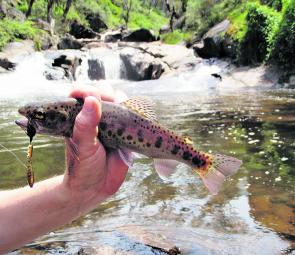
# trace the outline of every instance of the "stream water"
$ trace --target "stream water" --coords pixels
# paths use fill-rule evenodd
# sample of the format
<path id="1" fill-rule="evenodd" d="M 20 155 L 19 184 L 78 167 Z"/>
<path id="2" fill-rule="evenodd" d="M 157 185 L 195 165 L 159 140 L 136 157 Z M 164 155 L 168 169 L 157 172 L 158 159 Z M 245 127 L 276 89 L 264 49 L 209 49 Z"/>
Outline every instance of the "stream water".
<path id="1" fill-rule="evenodd" d="M 154 171 L 152 161 L 146 158 L 138 158 L 129 172 L 126 180 L 118 193 L 99 206 L 92 212 L 70 224 L 38 239 L 33 243 L 10 254 L 76 254 L 82 247 L 87 254 L 163 254 L 146 245 L 149 244 L 167 249 L 176 245 L 185 254 L 199 255 L 216 254 L 255 254 L 259 255 L 280 254 L 295 254 L 295 129 L 295 92 L 291 90 L 271 89 L 267 86 L 253 87 L 237 87 L 233 84 L 221 83 L 209 74 L 222 71 L 220 65 L 201 63 L 195 69 L 176 76 L 171 76 L 155 81 L 133 82 L 121 80 L 113 80 L 103 81 L 113 84 L 114 88 L 122 90 L 129 95 L 144 95 L 153 98 L 160 122 L 181 134 L 190 136 L 199 149 L 231 155 L 243 160 L 244 164 L 239 172 L 226 182 L 221 192 L 215 196 L 210 195 L 199 179 L 184 165 L 179 165 L 175 174 L 167 181 L 161 180 Z M 28 138 L 22 130 L 13 123 L 19 117 L 17 110 L 20 105 L 33 100 L 42 100 L 58 96 L 64 96 L 75 83 L 45 80 L 43 72 L 47 62 L 42 53 L 38 53 L 23 60 L 15 72 L 0 76 L 0 143 L 18 155 L 25 163 Z M 36 179 L 41 180 L 64 172 L 64 145 L 62 139 L 38 135 L 34 141 L 34 154 L 33 163 Z M 0 189 L 15 188 L 26 184 L 25 169 L 13 156 L 4 149 L 0 149 Z M 118 71 L 109 68 L 106 77 L 119 78 Z M 121 67 L 117 62 L 114 67 Z"/>

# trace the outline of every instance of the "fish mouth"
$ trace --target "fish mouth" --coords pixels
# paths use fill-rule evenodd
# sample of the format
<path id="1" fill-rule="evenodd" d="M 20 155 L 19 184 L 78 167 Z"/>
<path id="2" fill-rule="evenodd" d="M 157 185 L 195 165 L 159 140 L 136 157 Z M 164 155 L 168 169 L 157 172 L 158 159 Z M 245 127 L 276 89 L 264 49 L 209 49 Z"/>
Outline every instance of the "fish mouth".
<path id="1" fill-rule="evenodd" d="M 24 118 L 17 120 L 14 122 L 20 127 L 25 130 L 27 129 L 28 123 L 28 119 Z"/>

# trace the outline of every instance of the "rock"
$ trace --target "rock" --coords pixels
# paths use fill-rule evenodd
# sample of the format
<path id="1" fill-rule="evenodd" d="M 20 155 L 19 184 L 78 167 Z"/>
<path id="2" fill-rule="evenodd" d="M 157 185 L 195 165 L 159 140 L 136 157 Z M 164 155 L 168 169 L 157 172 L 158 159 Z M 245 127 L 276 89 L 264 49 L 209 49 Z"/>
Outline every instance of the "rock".
<path id="1" fill-rule="evenodd" d="M 54 67 L 49 69 L 44 72 L 44 76 L 45 76 L 47 80 L 61 80 L 66 78 L 66 74 L 65 70 L 61 67 Z"/>
<path id="2" fill-rule="evenodd" d="M 92 42 L 85 44 L 81 50 L 83 51 L 95 48 L 98 48 L 107 47 L 104 42 Z"/>
<path id="3" fill-rule="evenodd" d="M 18 42 L 14 42 L 7 44 L 4 48 L 2 52 L 0 52 L 0 58 L 4 59 L 7 58 L 10 62 L 18 64 L 17 63 L 22 60 L 23 60 L 24 57 L 33 53 L 34 52 L 35 52 L 34 46 L 34 42 L 30 40 L 25 40 Z"/>
<path id="4" fill-rule="evenodd" d="M 74 37 L 78 39 L 85 38 L 94 38 L 99 37 L 99 35 L 91 29 L 87 28 L 81 24 L 76 21 L 73 21 L 70 26 L 70 34 L 74 36 Z"/>
<path id="5" fill-rule="evenodd" d="M 124 64 L 126 71 L 126 78 L 130 80 L 137 80 L 135 81 L 145 80 L 158 79 L 164 71 L 164 67 L 163 63 L 159 60 L 146 53 L 142 53 L 140 50 L 131 48 L 126 48 L 121 51 L 120 56 Z"/>
<path id="6" fill-rule="evenodd" d="M 71 57 L 64 55 L 58 56 L 60 57 L 55 58 L 52 64 L 52 67 L 61 67 L 64 69 L 66 76 L 67 77 L 72 80 L 76 80 L 76 71 L 77 67 L 81 65 L 82 61 L 82 59 L 77 57 Z"/>
<path id="7" fill-rule="evenodd" d="M 11 0 L 5 0 L 7 1 L 1 0 L 0 3 L 0 19 L 2 19 L 6 17 L 12 19 L 22 22 L 24 22 L 26 17 L 25 16 L 23 13 L 16 8 L 17 4 L 17 1 Z"/>
<path id="8" fill-rule="evenodd" d="M 2 0 L 0 2 L 0 19 L 2 19 L 6 17 L 7 13 L 7 7 L 4 1 Z"/>
<path id="9" fill-rule="evenodd" d="M 150 61 L 154 60 L 158 63 L 160 63 L 164 69 L 164 73 L 168 74 L 172 72 L 175 73 L 175 71 L 180 72 L 187 70 L 191 70 L 196 64 L 200 63 L 201 59 L 200 58 L 196 58 L 194 54 L 193 49 L 189 49 L 182 45 L 171 45 L 163 44 L 159 42 L 151 43 L 131 43 L 121 42 L 117 44 L 122 47 L 122 51 L 123 55 L 126 54 L 126 48 L 131 48 L 137 50 L 132 53 L 135 54 L 142 54 L 144 58 Z M 150 56 L 147 59 L 146 56 Z"/>
<path id="10" fill-rule="evenodd" d="M 226 55 L 229 54 L 226 50 L 227 45 L 224 42 L 222 37 L 227 30 L 229 29 L 230 25 L 230 21 L 228 20 L 224 20 L 224 21 L 216 25 L 212 28 L 203 36 L 202 41 L 201 43 L 198 43 L 193 46 L 195 53 L 199 56 L 203 58 L 222 57 L 228 56 Z"/>
<path id="11" fill-rule="evenodd" d="M 149 42 L 156 41 L 156 37 L 148 30 L 143 28 L 132 32 L 125 36 L 123 36 L 122 40 L 128 42 Z"/>
<path id="12" fill-rule="evenodd" d="M 89 59 L 88 62 L 89 69 L 88 70 L 88 76 L 90 80 L 96 80 L 105 79 L 105 69 L 102 62 L 96 59 Z"/>
<path id="13" fill-rule="evenodd" d="M 170 31 L 170 27 L 167 25 L 165 25 L 161 27 L 159 31 L 159 34 L 163 34 L 171 32 Z"/>
<path id="14" fill-rule="evenodd" d="M 16 65 L 16 64 L 10 61 L 6 58 L 0 58 L 0 67 L 1 67 L 7 70 L 14 70 Z"/>
<path id="15" fill-rule="evenodd" d="M 104 30 L 108 29 L 108 28 L 105 22 L 100 18 L 99 14 L 88 14 L 86 17 L 86 18 L 89 23 L 91 29 L 95 32 L 99 33 Z"/>
<path id="16" fill-rule="evenodd" d="M 66 34 L 64 38 L 61 39 L 57 46 L 57 47 L 59 50 L 64 49 L 81 49 L 83 46 L 84 45 L 72 36 L 68 34 Z"/>
<path id="17" fill-rule="evenodd" d="M 122 33 L 111 33 L 113 34 L 109 34 L 105 35 L 104 40 L 104 41 L 108 43 L 109 42 L 114 42 L 121 41 L 123 37 L 122 38 Z"/>

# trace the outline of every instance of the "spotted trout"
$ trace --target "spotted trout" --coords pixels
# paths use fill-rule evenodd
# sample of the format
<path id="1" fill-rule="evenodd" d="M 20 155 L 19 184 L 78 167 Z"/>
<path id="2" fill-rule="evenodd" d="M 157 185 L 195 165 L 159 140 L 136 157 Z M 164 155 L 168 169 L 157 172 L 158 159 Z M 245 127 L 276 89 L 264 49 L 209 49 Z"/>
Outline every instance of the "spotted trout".
<path id="1" fill-rule="evenodd" d="M 99 130 L 98 134 L 98 138 L 106 149 L 116 149 L 123 160 L 128 164 L 128 157 L 126 157 L 126 150 L 143 154 L 154 159 L 154 165 L 156 170 L 161 177 L 167 177 L 172 174 L 178 162 L 181 162 L 189 166 L 195 173 L 199 174 L 205 185 L 211 193 L 216 194 L 219 190 L 224 180 L 236 172 L 242 163 L 242 161 L 232 157 L 219 154 L 212 154 L 201 151 L 196 148 L 188 137 L 180 136 L 162 125 L 158 121 L 150 100 L 138 97 L 129 99 L 121 103 L 117 103 L 102 101 L 102 114 L 101 119 L 98 125 Z M 18 112 L 27 118 L 15 121 L 20 126 L 27 131 L 28 125 L 35 130 L 37 134 L 46 134 L 56 136 L 72 137 L 74 123 L 77 116 L 83 106 L 83 99 L 66 98 L 55 102 L 41 103 L 32 103 L 20 108 Z"/>

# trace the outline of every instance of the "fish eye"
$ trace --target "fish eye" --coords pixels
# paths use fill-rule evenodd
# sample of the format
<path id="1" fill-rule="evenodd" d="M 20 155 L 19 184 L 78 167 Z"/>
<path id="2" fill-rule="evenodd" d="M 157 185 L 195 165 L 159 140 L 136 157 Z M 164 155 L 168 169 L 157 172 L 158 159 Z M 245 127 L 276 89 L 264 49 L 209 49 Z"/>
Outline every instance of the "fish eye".
<path id="1" fill-rule="evenodd" d="M 45 116 L 43 115 L 45 114 L 39 111 L 35 113 L 34 116 L 35 118 L 43 120 L 41 119 L 44 119 Z"/>

